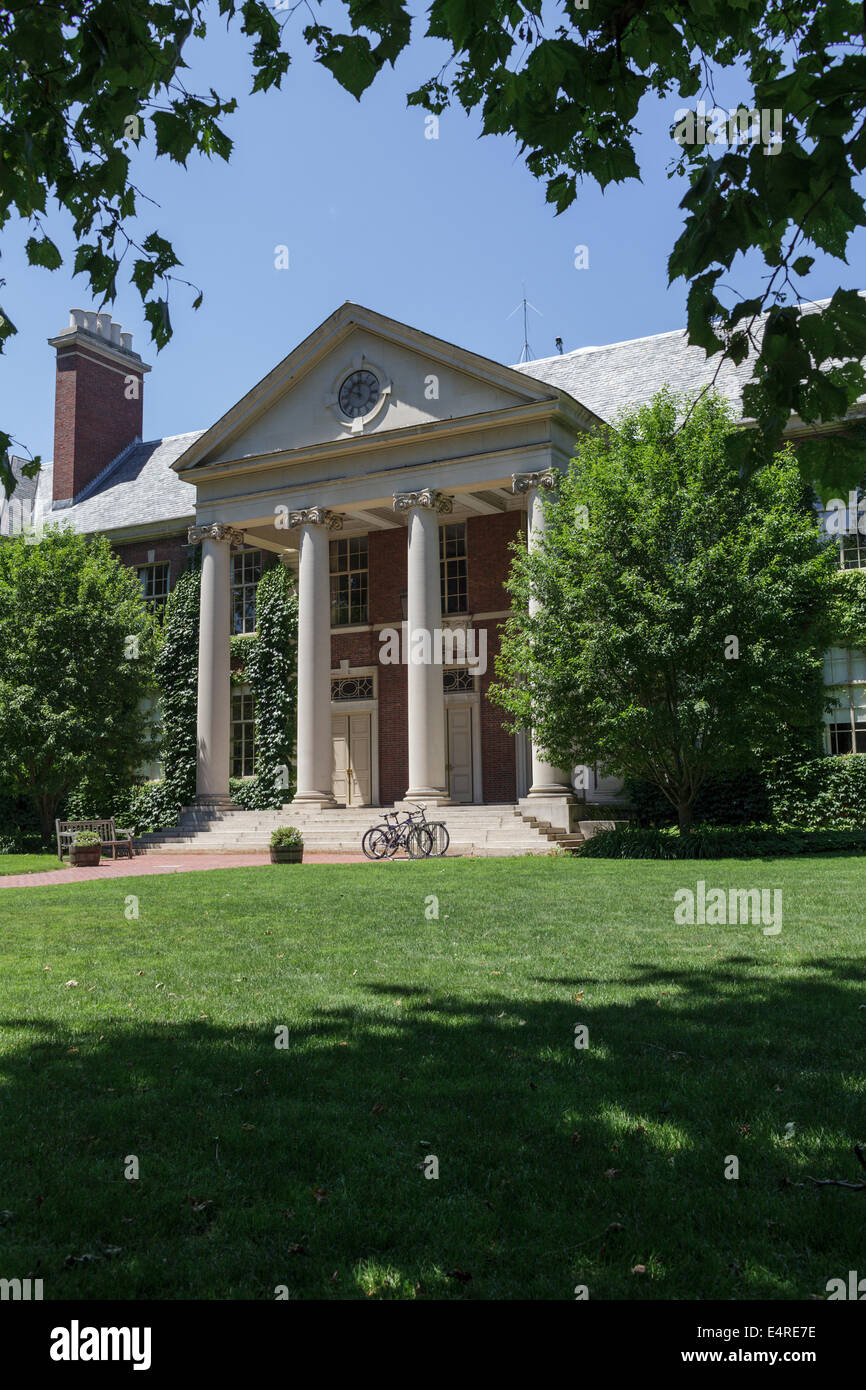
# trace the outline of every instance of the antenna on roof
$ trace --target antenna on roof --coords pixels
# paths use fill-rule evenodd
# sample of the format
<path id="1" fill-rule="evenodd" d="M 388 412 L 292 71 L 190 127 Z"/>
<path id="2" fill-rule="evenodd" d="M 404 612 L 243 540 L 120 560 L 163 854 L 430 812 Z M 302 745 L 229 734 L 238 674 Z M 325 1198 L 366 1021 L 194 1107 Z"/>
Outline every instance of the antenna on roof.
<path id="1" fill-rule="evenodd" d="M 539 315 L 543 316 L 539 310 L 527 300 L 524 285 L 522 301 L 516 306 L 506 318 L 509 319 L 522 308 L 523 314 L 524 339 L 519 362 L 522 363 L 533 359 L 533 354 L 528 339 L 528 329 L 527 310 L 531 309 Z"/>

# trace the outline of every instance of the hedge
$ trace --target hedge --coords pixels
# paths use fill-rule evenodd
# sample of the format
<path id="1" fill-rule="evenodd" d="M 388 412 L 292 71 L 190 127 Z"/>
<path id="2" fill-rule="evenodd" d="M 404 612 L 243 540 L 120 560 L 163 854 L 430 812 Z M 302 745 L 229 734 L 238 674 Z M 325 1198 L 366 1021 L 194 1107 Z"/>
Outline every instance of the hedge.
<path id="1" fill-rule="evenodd" d="M 774 857 L 839 852 L 866 852 L 866 830 L 807 830 L 759 825 L 728 828 L 702 825 L 683 837 L 677 830 L 653 828 L 627 828 L 598 832 L 576 849 L 575 853 L 584 858 L 669 860 Z"/>
<path id="2" fill-rule="evenodd" d="M 757 824 L 831 830 L 866 829 L 866 753 L 840 756 L 825 756 L 802 760 L 790 757 L 768 765 L 764 771 L 755 770 L 708 782 L 696 798 L 695 819 L 698 824 L 735 826 Z M 627 785 L 638 823 L 643 828 L 672 825 L 676 819 L 674 811 L 658 789 L 650 784 L 634 782 Z"/>

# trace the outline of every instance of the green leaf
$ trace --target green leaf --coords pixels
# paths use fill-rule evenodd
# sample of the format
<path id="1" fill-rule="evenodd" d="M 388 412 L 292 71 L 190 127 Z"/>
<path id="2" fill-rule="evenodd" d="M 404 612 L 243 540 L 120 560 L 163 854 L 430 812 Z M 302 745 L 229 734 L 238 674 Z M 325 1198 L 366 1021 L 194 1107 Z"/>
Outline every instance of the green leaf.
<path id="1" fill-rule="evenodd" d="M 373 81 L 381 66 L 374 56 L 369 40 L 362 36 L 335 36 L 329 42 L 327 49 L 316 60 L 330 70 L 338 82 L 358 100 Z"/>
<path id="2" fill-rule="evenodd" d="M 53 270 L 59 268 L 62 264 L 62 256 L 56 245 L 47 237 L 37 239 L 31 236 L 27 241 L 25 247 L 29 262 L 34 265 L 38 265 Z"/>
<path id="3" fill-rule="evenodd" d="M 172 336 L 172 330 L 167 300 L 161 299 L 147 301 L 145 308 L 145 317 L 151 326 L 153 339 L 159 349 L 165 346 Z"/>

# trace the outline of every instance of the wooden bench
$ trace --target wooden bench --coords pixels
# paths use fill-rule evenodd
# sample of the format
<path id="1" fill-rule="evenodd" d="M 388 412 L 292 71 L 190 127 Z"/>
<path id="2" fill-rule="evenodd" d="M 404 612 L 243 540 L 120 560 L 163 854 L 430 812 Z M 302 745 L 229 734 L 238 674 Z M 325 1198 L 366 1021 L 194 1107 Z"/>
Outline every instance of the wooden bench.
<path id="1" fill-rule="evenodd" d="M 58 855 L 59 860 L 63 860 L 64 853 L 68 853 L 76 834 L 80 831 L 91 831 L 98 834 L 103 852 L 111 849 L 111 857 L 116 859 L 118 851 L 124 851 L 132 858 L 134 843 L 133 830 L 115 826 L 114 818 L 100 820 L 87 820 L 55 821 Z"/>

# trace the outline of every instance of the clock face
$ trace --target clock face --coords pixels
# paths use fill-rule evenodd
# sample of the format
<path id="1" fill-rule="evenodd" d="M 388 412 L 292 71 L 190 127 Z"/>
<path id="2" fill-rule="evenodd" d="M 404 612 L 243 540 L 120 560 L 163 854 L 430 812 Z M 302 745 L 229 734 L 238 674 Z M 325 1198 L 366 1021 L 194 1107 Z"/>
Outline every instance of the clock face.
<path id="1" fill-rule="evenodd" d="M 353 419 L 367 415 L 378 400 L 380 393 L 380 384 L 374 373 L 365 369 L 353 372 L 345 379 L 340 388 L 338 398 L 339 406 L 345 417 Z"/>

